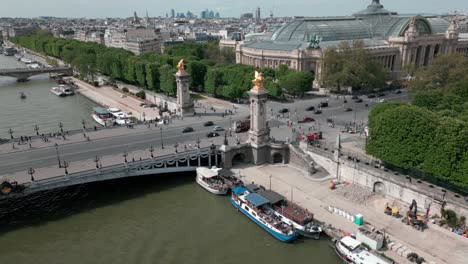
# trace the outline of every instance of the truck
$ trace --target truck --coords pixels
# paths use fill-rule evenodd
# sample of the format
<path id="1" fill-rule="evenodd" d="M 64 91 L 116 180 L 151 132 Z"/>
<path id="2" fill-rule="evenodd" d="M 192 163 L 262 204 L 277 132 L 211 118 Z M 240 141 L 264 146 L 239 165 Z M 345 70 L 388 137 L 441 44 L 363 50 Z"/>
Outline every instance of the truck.
<path id="1" fill-rule="evenodd" d="M 239 133 L 247 131 L 250 129 L 250 119 L 245 119 L 247 120 L 240 120 L 234 121 L 232 125 L 232 129 L 235 133 Z"/>

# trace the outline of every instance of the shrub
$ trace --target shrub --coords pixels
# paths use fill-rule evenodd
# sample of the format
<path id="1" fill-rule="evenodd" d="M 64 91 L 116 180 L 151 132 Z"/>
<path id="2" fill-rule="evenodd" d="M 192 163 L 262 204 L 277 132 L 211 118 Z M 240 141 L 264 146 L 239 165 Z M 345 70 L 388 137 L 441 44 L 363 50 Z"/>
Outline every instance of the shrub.
<path id="1" fill-rule="evenodd" d="M 129 89 L 125 87 L 123 87 L 122 90 L 122 92 L 127 93 L 129 93 Z"/>

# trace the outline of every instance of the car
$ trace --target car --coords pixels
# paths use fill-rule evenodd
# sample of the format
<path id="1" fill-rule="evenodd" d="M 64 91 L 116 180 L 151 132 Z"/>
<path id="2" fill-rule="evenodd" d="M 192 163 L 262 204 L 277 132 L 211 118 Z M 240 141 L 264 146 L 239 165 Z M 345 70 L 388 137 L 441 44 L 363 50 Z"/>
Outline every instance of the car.
<path id="1" fill-rule="evenodd" d="M 400 94 L 403 92 L 400 90 L 396 90 L 392 93 L 396 94 Z"/>
<path id="2" fill-rule="evenodd" d="M 120 97 L 121 98 L 123 98 L 128 97 L 124 94 L 121 94 Z"/>
<path id="3" fill-rule="evenodd" d="M 320 105 L 320 107 L 328 107 L 328 102 L 321 102 Z"/>
<path id="4" fill-rule="evenodd" d="M 151 107 L 147 104 L 142 105 L 143 108 L 147 108 Z"/>
<path id="5" fill-rule="evenodd" d="M 356 99 L 353 101 L 356 103 L 361 103 L 364 101 L 360 98 Z"/>
<path id="6" fill-rule="evenodd" d="M 215 131 L 224 131 L 224 128 L 219 126 L 214 126 L 212 130 Z"/>
<path id="7" fill-rule="evenodd" d="M 350 98 L 354 100 L 358 99 L 360 98 L 356 95 L 354 95 Z"/>
<path id="8" fill-rule="evenodd" d="M 345 112 L 349 112 L 352 111 L 352 108 L 347 107 L 345 108 L 344 109 Z"/>
<path id="9" fill-rule="evenodd" d="M 280 114 L 288 113 L 289 111 L 289 109 L 285 108 L 281 109 L 278 111 Z"/>
<path id="10" fill-rule="evenodd" d="M 318 109 L 314 111 L 314 114 L 321 114 L 322 112 L 322 110 Z"/>
<path id="11" fill-rule="evenodd" d="M 208 138 L 217 137 L 219 136 L 219 133 L 215 132 L 209 132 L 207 135 Z"/>
<path id="12" fill-rule="evenodd" d="M 382 97 L 386 95 L 385 93 L 381 92 L 377 94 L 378 97 Z"/>
<path id="13" fill-rule="evenodd" d="M 146 103 L 140 103 L 140 107 L 142 107 L 146 105 Z"/>
<path id="14" fill-rule="evenodd" d="M 311 117 L 304 117 L 303 119 L 298 121 L 298 123 L 304 123 L 311 122 L 315 122 L 315 119 Z"/>
<path id="15" fill-rule="evenodd" d="M 205 126 L 212 126 L 215 124 L 211 121 L 208 121 L 203 124 Z"/>
<path id="16" fill-rule="evenodd" d="M 384 103 L 385 101 L 385 99 L 381 99 L 380 98 L 379 103 Z"/>
<path id="17" fill-rule="evenodd" d="M 187 133 L 192 132 L 195 130 L 191 127 L 185 127 L 182 131 L 182 133 Z"/>
<path id="18" fill-rule="evenodd" d="M 374 98 L 377 96 L 374 94 L 368 94 L 367 97 L 370 98 Z"/>
<path id="19" fill-rule="evenodd" d="M 315 109 L 315 107 L 313 106 L 309 106 L 311 107 L 307 107 L 306 110 L 307 111 L 314 111 Z"/>

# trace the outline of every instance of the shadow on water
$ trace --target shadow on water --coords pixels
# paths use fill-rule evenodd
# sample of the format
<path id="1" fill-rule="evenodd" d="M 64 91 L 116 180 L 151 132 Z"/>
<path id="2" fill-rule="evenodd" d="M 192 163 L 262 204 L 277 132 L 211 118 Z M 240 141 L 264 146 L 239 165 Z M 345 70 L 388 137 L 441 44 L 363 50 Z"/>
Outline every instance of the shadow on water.
<path id="1" fill-rule="evenodd" d="M 27 226 L 39 226 L 51 221 L 53 221 L 98 208 L 137 198 L 148 194 L 167 190 L 184 185 L 191 184 L 194 180 L 194 172 L 188 172 L 186 173 L 177 173 L 158 175 L 151 175 L 127 178 L 84 184 L 35 193 L 21 198 L 8 199 L 0 200 L 0 234 L 4 234 Z"/>

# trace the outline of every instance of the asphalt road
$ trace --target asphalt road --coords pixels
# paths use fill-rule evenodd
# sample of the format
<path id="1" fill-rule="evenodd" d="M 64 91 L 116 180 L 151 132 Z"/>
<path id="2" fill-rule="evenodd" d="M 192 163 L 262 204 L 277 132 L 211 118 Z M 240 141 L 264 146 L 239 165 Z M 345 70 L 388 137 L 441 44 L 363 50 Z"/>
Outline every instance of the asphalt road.
<path id="1" fill-rule="evenodd" d="M 155 148 L 155 157 L 161 146 L 161 131 L 157 129 L 147 131 L 147 132 L 94 140 L 90 142 L 83 142 L 60 145 L 58 146 L 59 154 L 62 160 L 69 162 L 92 159 L 96 156 L 102 156 L 117 155 L 127 151 L 129 152 L 137 150 L 146 149 L 152 144 Z M 43 148 L 4 154 L 0 155 L 0 174 L 7 174 L 25 170 L 30 167 L 34 168 L 43 167 L 54 166 L 58 164 L 57 155 L 55 147 L 46 147 Z M 206 135 L 214 127 L 204 127 L 203 124 L 189 125 L 194 128 L 194 132 L 186 133 L 182 133 L 182 127 L 167 128 L 162 131 L 163 143 L 165 148 L 173 148 L 176 143 L 183 146 L 183 142 L 195 142 L 199 137 L 202 142 L 211 141 Z M 230 124 L 230 120 L 215 121 L 215 125 L 228 128 Z M 224 135 L 221 131 L 220 136 Z"/>

